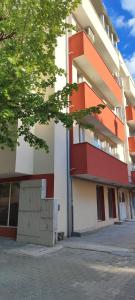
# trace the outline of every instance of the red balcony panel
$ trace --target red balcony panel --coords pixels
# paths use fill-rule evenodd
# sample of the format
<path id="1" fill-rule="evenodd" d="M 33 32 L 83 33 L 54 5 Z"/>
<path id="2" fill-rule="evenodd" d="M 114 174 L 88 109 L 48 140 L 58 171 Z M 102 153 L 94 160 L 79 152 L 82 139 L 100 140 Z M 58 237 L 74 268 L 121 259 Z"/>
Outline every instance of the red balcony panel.
<path id="1" fill-rule="evenodd" d="M 71 99 L 72 106 L 71 107 L 71 111 L 76 111 L 94 106 L 96 106 L 99 104 L 103 104 L 104 106 L 104 103 L 89 86 L 88 84 L 83 82 L 78 85 L 78 90 L 73 92 Z M 98 122 L 100 124 L 106 128 L 111 133 L 123 142 L 125 139 L 124 125 L 120 119 L 111 111 L 109 107 L 106 106 L 99 115 L 95 114 L 94 117 Z M 91 124 L 92 123 L 92 119 L 90 119 Z M 98 124 L 98 128 L 100 129 L 100 127 Z M 102 128 L 101 126 L 101 131 L 103 131 Z M 95 126 L 96 128 L 96 123 Z M 108 135 L 109 137 L 109 132 Z"/>
<path id="2" fill-rule="evenodd" d="M 135 122 L 135 108 L 132 106 L 130 105 L 126 107 L 126 113 L 127 121 L 134 120 Z"/>
<path id="3" fill-rule="evenodd" d="M 81 144 L 76 144 L 72 145 L 71 160 L 71 174 L 75 176 L 76 175 L 86 177 L 86 176 L 91 179 L 98 180 L 104 182 L 120 184 L 128 184 L 128 175 L 127 164 L 124 163 L 101 150 L 87 143 L 79 143 Z"/>
<path id="4" fill-rule="evenodd" d="M 130 137 L 128 138 L 129 148 L 129 152 L 131 153 L 135 153 L 135 136 Z"/>
<path id="5" fill-rule="evenodd" d="M 118 83 L 113 76 L 94 46 L 88 37 L 85 32 L 79 32 L 69 38 L 69 47 L 70 59 L 75 59 L 77 63 L 80 63 L 80 66 L 83 70 L 88 76 L 91 76 L 92 81 L 97 84 L 98 84 L 98 87 L 108 98 L 110 93 L 110 100 L 111 102 L 120 103 L 122 102 L 122 93 L 121 88 Z"/>
<path id="6" fill-rule="evenodd" d="M 130 105 L 126 107 L 126 115 L 127 123 L 132 126 L 135 127 L 135 108 L 132 106 Z"/>

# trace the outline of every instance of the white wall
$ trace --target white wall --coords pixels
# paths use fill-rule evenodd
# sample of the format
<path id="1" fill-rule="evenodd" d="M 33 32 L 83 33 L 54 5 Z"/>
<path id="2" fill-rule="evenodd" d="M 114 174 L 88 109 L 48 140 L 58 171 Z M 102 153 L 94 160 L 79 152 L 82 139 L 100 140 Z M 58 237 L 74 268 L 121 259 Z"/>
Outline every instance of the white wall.
<path id="1" fill-rule="evenodd" d="M 57 199 L 60 205 L 60 210 L 58 216 L 58 231 L 63 231 L 66 235 L 67 233 L 67 155 L 66 134 L 66 130 L 60 122 L 59 124 L 55 125 L 54 149 L 54 198 Z M 65 71 L 66 69 L 66 56 L 67 52 L 66 45 L 66 37 L 64 36 L 59 38 L 58 39 L 58 45 L 56 49 L 55 57 L 57 66 L 62 67 Z M 57 77 L 57 81 L 55 87 L 55 91 L 62 89 L 66 84 L 66 78 L 67 77 L 63 76 L 61 77 Z"/>
<path id="2" fill-rule="evenodd" d="M 16 173 L 27 174 L 33 174 L 33 148 L 30 147 L 29 144 L 24 141 L 23 137 L 22 136 L 19 140 L 20 145 L 18 147 L 17 145 L 16 154 L 16 164 L 15 171 Z"/>
<path id="3" fill-rule="evenodd" d="M 35 128 L 35 133 L 37 136 L 42 138 L 45 139 L 49 147 L 49 153 L 46 153 L 45 150 L 39 150 L 41 151 L 35 150 L 34 151 L 34 174 L 42 174 L 53 173 L 54 171 L 54 122 L 52 121 L 49 125 L 45 126 L 41 125 L 36 125 Z"/>
<path id="4" fill-rule="evenodd" d="M 11 151 L 10 149 L 6 148 L 4 150 L 0 150 L 0 175 L 2 175 L 6 174 L 8 176 L 9 174 L 14 172 L 15 170 L 15 163 L 16 155 L 16 151 Z"/>
<path id="5" fill-rule="evenodd" d="M 60 231 L 65 232 L 66 235 L 67 233 L 67 158 L 66 153 L 67 155 L 66 148 L 66 129 L 60 124 L 59 124 L 55 126 L 55 143 L 54 162 L 54 198 L 58 200 L 58 202 L 60 205 L 60 210 L 58 216 L 58 232 Z"/>

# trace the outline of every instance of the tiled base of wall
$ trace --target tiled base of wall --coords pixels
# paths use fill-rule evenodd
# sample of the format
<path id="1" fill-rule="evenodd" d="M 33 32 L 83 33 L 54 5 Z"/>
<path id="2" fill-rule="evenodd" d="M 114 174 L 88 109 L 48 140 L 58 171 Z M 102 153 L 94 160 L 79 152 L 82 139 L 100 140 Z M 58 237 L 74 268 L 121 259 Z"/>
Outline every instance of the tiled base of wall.
<path id="1" fill-rule="evenodd" d="M 16 240 L 17 230 L 17 228 L 9 227 L 4 227 L 0 226 L 0 236 L 7 237 L 11 238 L 12 239 Z"/>

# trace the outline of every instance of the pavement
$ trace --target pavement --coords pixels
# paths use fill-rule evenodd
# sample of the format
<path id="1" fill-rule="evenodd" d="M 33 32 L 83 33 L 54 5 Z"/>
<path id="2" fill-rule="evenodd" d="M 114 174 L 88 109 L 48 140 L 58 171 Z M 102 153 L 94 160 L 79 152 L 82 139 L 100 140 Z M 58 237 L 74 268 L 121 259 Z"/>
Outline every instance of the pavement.
<path id="1" fill-rule="evenodd" d="M 42 246 L 19 243 L 5 238 L 0 238 L 0 300 L 24 300 L 39 300 L 43 299 L 48 300 L 102 300 L 106 299 L 111 300 L 135 300 L 135 226 L 134 222 L 130 222 L 123 225 L 116 225 L 91 233 L 80 238 L 73 238 L 57 244 L 55 248 L 49 248 Z M 120 252 L 107 252 L 107 247 L 120 249 Z M 92 247 L 93 244 L 98 249 L 84 249 L 85 245 Z M 104 247 L 104 251 L 101 251 L 100 247 Z M 76 247 L 78 242 L 80 246 Z"/>
<path id="2" fill-rule="evenodd" d="M 76 249 L 81 249 L 95 251 L 105 252 L 117 254 L 122 255 L 131 255 L 135 256 L 135 221 L 133 220 L 134 221 L 130 221 L 120 224 L 122 225 L 113 225 L 94 231 L 85 234 L 80 237 L 73 237 L 64 241 L 63 243 L 65 247 Z"/>

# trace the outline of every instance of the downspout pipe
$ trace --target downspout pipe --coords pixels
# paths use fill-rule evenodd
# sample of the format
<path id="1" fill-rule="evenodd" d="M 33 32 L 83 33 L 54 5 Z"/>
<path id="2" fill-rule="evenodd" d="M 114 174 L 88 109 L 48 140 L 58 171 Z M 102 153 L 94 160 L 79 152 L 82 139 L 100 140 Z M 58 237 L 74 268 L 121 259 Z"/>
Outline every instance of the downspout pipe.
<path id="1" fill-rule="evenodd" d="M 68 129 L 66 129 L 66 142 L 67 160 L 67 236 L 70 237 L 71 237 L 73 230 L 73 209 L 72 192 L 72 179 L 70 173 L 70 130 Z M 69 46 L 68 39 L 69 41 L 70 32 L 69 34 L 67 30 L 65 37 L 66 39 L 66 83 L 69 83 Z M 70 17 L 68 17 L 66 21 L 67 22 L 69 23 L 70 21 Z M 67 112 L 69 112 L 69 108 L 67 108 Z"/>

